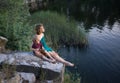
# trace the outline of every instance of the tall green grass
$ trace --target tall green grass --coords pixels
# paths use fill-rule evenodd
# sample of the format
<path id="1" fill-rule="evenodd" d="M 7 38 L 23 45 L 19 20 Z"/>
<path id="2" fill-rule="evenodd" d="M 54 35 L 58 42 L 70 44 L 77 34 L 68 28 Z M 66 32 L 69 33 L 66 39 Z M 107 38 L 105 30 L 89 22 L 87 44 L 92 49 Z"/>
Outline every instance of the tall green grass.
<path id="1" fill-rule="evenodd" d="M 68 21 L 66 16 L 61 14 L 55 13 L 57 12 L 45 11 L 39 11 L 41 12 L 37 12 L 33 13 L 29 19 L 30 20 L 32 25 L 39 24 L 39 23 L 43 23 L 46 30 L 45 35 L 46 33 L 47 42 L 53 46 L 54 47 L 55 47 L 60 44 L 71 45 L 76 45 L 87 44 L 87 42 L 84 32 L 81 30 L 82 29 L 77 27 L 77 23 L 73 19 Z"/>
<path id="2" fill-rule="evenodd" d="M 43 23 L 46 29 L 46 35 L 45 35 L 47 39 L 48 44 L 52 46 L 52 47 L 56 47 L 62 44 L 69 45 L 77 45 L 86 44 L 86 39 L 83 31 L 79 28 L 78 28 L 76 23 L 75 20 L 73 20 L 67 21 L 67 19 L 65 15 L 59 14 L 55 12 L 46 11 L 46 12 L 43 11 L 34 13 L 30 16 L 28 9 L 28 7 L 23 4 L 23 1 L 19 0 L 18 1 L 14 0 L 10 0 L 6 1 L 7 0 L 3 1 L 5 3 L 10 6 L 4 6 L 4 8 L 2 9 L 0 9 L 0 35 L 5 36 L 9 40 L 7 44 L 7 46 L 9 49 L 16 50 L 22 50 L 26 51 L 29 50 L 30 46 L 32 41 L 31 41 L 34 30 L 33 27 L 36 24 Z M 29 23 L 30 21 L 30 25 Z"/>
<path id="3" fill-rule="evenodd" d="M 67 70 L 64 75 L 64 83 L 80 83 L 81 79 L 80 80 L 80 76 L 78 76 L 74 74 L 73 75 L 70 71 L 69 73 L 68 70 Z"/>

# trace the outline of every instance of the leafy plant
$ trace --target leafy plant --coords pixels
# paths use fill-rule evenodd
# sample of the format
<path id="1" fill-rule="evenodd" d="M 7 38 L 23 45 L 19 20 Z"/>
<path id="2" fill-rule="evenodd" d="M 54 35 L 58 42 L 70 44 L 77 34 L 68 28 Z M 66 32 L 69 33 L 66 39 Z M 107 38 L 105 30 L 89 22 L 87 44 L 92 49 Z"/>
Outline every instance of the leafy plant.
<path id="1" fill-rule="evenodd" d="M 0 16 L 0 35 L 5 36 L 9 40 L 7 44 L 7 47 L 13 50 L 29 50 L 31 42 L 30 39 L 31 41 L 32 31 L 33 31 L 31 27 L 30 25 L 29 27 L 29 21 L 26 19 L 28 18 L 30 14 L 29 15 L 28 7 L 24 4 L 22 0 L 8 0 L 6 1 L 7 0 L 3 1 L 5 3 L 9 5 L 10 6 L 5 7 L 6 6 L 1 6 L 5 8 L 3 9 L 5 10 L 0 10 L 1 11 Z"/>

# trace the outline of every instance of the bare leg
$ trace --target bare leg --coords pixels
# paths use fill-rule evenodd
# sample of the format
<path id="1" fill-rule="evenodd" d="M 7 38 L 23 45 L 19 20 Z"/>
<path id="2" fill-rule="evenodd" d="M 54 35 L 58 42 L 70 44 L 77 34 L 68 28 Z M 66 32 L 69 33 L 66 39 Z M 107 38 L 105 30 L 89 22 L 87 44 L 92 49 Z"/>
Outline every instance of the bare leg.
<path id="1" fill-rule="evenodd" d="M 56 61 L 49 59 L 43 55 L 42 58 L 43 59 L 49 62 L 50 62 L 54 63 Z"/>
<path id="2" fill-rule="evenodd" d="M 35 51 L 35 55 L 38 57 L 43 59 L 49 62 L 55 62 L 53 60 L 49 59 L 39 52 L 37 51 Z"/>
<path id="3" fill-rule="evenodd" d="M 49 58 L 55 62 L 57 61 L 46 51 L 45 52 Z"/>
<path id="4" fill-rule="evenodd" d="M 70 66 L 74 66 L 74 64 L 67 61 L 60 57 L 56 52 L 53 51 L 48 53 L 52 54 L 50 55 L 53 57 L 58 61 L 65 64 L 65 65 Z"/>

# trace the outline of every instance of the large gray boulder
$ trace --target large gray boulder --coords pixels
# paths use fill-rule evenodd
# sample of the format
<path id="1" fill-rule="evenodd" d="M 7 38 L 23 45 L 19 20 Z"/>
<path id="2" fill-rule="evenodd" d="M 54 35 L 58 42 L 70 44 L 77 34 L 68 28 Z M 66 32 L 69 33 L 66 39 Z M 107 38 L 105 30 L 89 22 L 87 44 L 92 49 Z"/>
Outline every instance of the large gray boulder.
<path id="1" fill-rule="evenodd" d="M 0 53 L 5 51 L 5 46 L 8 40 L 9 39 L 7 39 L 4 37 L 0 36 Z"/>
<path id="2" fill-rule="evenodd" d="M 42 77 L 43 75 L 42 80 L 50 80 L 50 83 L 63 83 L 64 68 L 65 68 L 63 64 L 61 63 L 50 63 L 46 61 L 44 61 L 41 59 L 35 56 L 34 56 L 32 52 L 17 52 L 13 53 L 5 54 L 0 54 L 0 68 L 1 66 L 0 70 L 1 69 L 4 67 L 1 65 L 8 64 L 12 66 L 15 66 L 15 68 L 16 66 L 15 71 L 18 72 L 17 77 L 19 77 L 18 74 L 24 79 L 28 80 L 28 83 L 35 83 L 33 82 L 37 80 L 36 79 L 41 77 L 42 74 Z M 47 83 L 47 81 L 45 82 Z M 34 80 L 31 80 L 32 79 Z"/>

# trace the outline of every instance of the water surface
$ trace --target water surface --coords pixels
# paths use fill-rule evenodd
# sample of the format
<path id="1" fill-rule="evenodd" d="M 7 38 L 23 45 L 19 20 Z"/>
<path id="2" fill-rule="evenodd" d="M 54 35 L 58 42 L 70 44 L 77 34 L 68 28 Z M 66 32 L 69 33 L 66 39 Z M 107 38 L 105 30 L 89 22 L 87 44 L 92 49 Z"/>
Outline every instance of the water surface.
<path id="1" fill-rule="evenodd" d="M 59 52 L 64 59 L 65 57 L 65 59 L 75 63 L 75 67 L 73 68 L 67 67 L 67 69 L 74 73 L 78 72 L 77 73 L 82 77 L 81 82 L 82 83 L 120 83 L 120 23 L 117 21 L 112 24 L 114 25 L 109 25 L 107 20 L 103 25 L 104 26 L 94 25 L 88 31 L 86 34 L 87 34 L 87 39 L 88 37 L 89 44 L 87 48 L 81 48 L 81 49 L 73 47 L 62 47 L 59 51 Z M 102 28 L 99 28 L 100 27 Z"/>

